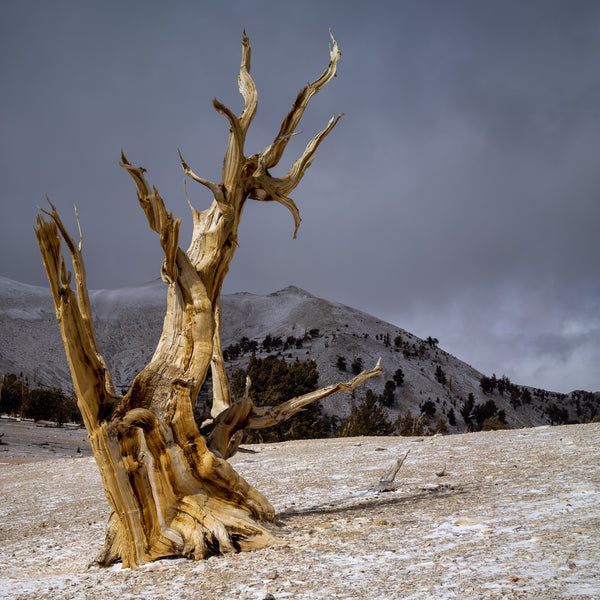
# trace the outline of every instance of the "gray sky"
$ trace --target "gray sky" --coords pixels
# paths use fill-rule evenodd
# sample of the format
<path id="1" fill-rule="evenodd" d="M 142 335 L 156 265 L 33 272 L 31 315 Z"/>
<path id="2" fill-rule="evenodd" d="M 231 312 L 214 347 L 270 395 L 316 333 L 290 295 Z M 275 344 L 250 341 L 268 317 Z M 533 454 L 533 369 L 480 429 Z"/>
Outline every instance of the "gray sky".
<path id="1" fill-rule="evenodd" d="M 121 147 L 131 162 L 144 166 L 174 215 L 184 218 L 182 245 L 186 246 L 191 231 L 177 148 L 197 173 L 218 183 L 228 130 L 227 121 L 211 107 L 214 96 L 239 113 L 243 102 L 236 88 L 244 26 L 252 44 L 252 74 L 259 92 L 259 110 L 246 144 L 247 155 L 263 149 L 274 137 L 298 90 L 321 73 L 327 62 L 330 26 L 343 52 L 336 77 L 311 103 L 281 165 L 287 168 L 334 113 L 346 114 L 320 148 L 301 185 L 292 194 L 303 216 L 297 240 L 292 240 L 293 220 L 284 207 L 269 203 L 248 203 L 240 231 L 240 244 L 224 290 L 268 293 L 294 283 L 314 294 L 359 308 L 420 335 L 438 337 L 441 346 L 485 373 L 505 374 L 514 382 L 565 392 L 578 388 L 600 390 L 600 278 L 598 231 L 600 212 L 600 4 L 596 1 L 352 1 L 159 2 L 145 1 L 60 2 L 6 0 L 0 4 L 1 85 L 0 106 L 0 205 L 0 274 L 27 283 L 47 285 L 33 231 L 36 210 L 47 193 L 75 234 L 72 205 L 79 206 L 89 284 L 91 288 L 110 288 L 142 283 L 158 276 L 161 259 L 158 242 L 139 209 L 132 182 L 118 164 Z M 197 209 L 209 206 L 207 191 L 191 181 L 187 188 Z"/>

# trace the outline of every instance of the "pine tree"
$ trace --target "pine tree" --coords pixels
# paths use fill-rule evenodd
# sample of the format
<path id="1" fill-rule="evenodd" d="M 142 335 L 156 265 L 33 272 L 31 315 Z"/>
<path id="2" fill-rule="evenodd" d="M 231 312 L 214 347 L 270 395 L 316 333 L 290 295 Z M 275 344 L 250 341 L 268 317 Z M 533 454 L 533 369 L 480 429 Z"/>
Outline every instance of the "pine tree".
<path id="1" fill-rule="evenodd" d="M 397 385 L 391 380 L 386 381 L 383 393 L 380 398 L 382 404 L 387 407 L 392 407 L 395 401 L 394 392 Z"/>
<path id="2" fill-rule="evenodd" d="M 436 405 L 432 400 L 426 400 L 420 407 L 421 413 L 422 413 L 430 417 L 434 416 L 437 410 Z"/>
<path id="3" fill-rule="evenodd" d="M 494 401 L 490 399 L 487 402 L 476 405 L 473 410 L 473 416 L 477 422 L 480 430 L 484 422 L 487 419 L 495 416 L 498 412 L 497 406 Z"/>
<path id="4" fill-rule="evenodd" d="M 404 382 L 404 374 L 402 369 L 398 368 L 395 372 L 393 376 L 394 381 L 398 387 L 402 386 Z"/>
<path id="5" fill-rule="evenodd" d="M 450 409 L 447 414 L 448 418 L 448 422 L 450 426 L 456 426 L 456 417 L 455 413 L 454 408 L 450 408 Z"/>
<path id="6" fill-rule="evenodd" d="M 360 405 L 353 405 L 351 409 L 351 413 L 349 417 L 342 421 L 341 432 L 341 437 L 370 436 L 384 436 L 391 435 L 394 430 L 393 424 L 389 421 L 387 411 L 378 404 L 376 395 L 368 388 L 365 399 Z"/>
<path id="7" fill-rule="evenodd" d="M 440 365 L 437 365 L 435 373 L 435 377 L 438 382 L 443 386 L 447 383 L 447 381 L 445 373 L 441 367 Z"/>
<path id="8" fill-rule="evenodd" d="M 363 369 L 363 362 L 361 357 L 356 357 L 352 363 L 351 367 L 352 373 L 356 375 L 360 373 Z"/>
<path id="9" fill-rule="evenodd" d="M 475 400 L 473 394 L 469 392 L 468 399 L 464 401 L 462 406 L 460 410 L 461 415 L 466 425 L 471 425 L 472 412 L 475 404 Z"/>

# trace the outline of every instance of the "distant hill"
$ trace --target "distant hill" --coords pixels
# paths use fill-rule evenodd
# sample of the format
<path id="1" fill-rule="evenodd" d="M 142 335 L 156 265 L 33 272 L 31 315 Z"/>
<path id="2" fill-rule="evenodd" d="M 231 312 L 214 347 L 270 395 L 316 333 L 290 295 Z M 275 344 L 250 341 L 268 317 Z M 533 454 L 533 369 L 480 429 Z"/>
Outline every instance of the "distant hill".
<path id="1" fill-rule="evenodd" d="M 525 427 L 565 421 L 581 421 L 599 412 L 600 395 L 578 391 L 567 395 L 518 386 L 506 381 L 502 395 L 497 387 L 486 394 L 480 386 L 483 374 L 440 348 L 434 338 L 423 340 L 400 328 L 350 307 L 318 298 L 294 286 L 266 295 L 240 293 L 223 296 L 223 346 L 226 350 L 229 371 L 245 367 L 254 341 L 258 357 L 276 353 L 289 361 L 313 359 L 317 362 L 321 386 L 352 378 L 352 364 L 359 358 L 364 368 L 373 367 L 380 356 L 386 375 L 370 380 L 350 398 L 345 394 L 337 394 L 322 402 L 324 411 L 341 417 L 348 416 L 352 402 L 360 402 L 367 386 L 379 395 L 400 368 L 404 377 L 403 385 L 394 388 L 390 417 L 394 419 L 408 410 L 415 415 L 424 407 L 435 412 L 432 419 L 448 418 L 452 408 L 457 422 L 453 430 L 464 431 L 465 425 L 460 410 L 471 393 L 476 406 L 493 400 L 498 410 L 504 411 L 509 427 Z M 71 380 L 49 290 L 0 277 L 0 374 L 23 374 L 32 385 L 55 386 L 71 390 Z M 126 389 L 136 374 L 150 360 L 161 332 L 166 303 L 166 286 L 159 280 L 139 286 L 115 290 L 90 291 L 99 345 L 109 365 L 117 389 Z"/>

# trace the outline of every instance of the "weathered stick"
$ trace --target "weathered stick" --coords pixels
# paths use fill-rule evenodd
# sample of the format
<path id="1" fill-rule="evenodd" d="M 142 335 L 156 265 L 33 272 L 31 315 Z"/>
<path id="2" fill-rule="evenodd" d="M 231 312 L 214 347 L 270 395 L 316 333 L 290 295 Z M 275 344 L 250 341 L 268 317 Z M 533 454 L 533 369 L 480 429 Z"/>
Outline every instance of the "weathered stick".
<path id="1" fill-rule="evenodd" d="M 398 472 L 402 466 L 408 455 L 410 451 L 409 449 L 402 457 L 397 459 L 396 463 L 392 466 L 380 480 L 378 484 L 372 490 L 379 493 L 385 492 L 394 491 L 398 488 L 393 482 Z"/>

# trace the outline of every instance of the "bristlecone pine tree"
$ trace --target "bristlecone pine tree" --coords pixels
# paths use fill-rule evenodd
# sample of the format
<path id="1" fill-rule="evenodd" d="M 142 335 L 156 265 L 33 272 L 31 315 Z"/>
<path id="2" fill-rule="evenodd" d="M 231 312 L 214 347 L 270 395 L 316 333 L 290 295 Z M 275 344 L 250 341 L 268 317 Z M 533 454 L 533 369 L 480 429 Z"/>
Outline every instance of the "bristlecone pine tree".
<path id="1" fill-rule="evenodd" d="M 121 560 L 124 567 L 131 567 L 164 557 L 183 556 L 200 559 L 212 554 L 264 547 L 274 540 L 273 529 L 266 523 L 274 519 L 274 509 L 267 499 L 240 476 L 226 460 L 236 451 L 244 429 L 258 429 L 276 424 L 298 412 L 303 406 L 339 391 L 350 392 L 361 382 L 381 372 L 379 366 L 361 373 L 347 383 L 339 383 L 287 401 L 275 407 L 254 407 L 249 397 L 232 400 L 220 341 L 221 323 L 220 292 L 236 248 L 238 226 L 246 200 L 275 201 L 287 206 L 295 220 L 294 238 L 300 222 L 299 211 L 289 195 L 303 177 L 317 149 L 342 116 L 333 117 L 282 177 L 273 177 L 269 171 L 279 163 L 311 97 L 335 76 L 340 50 L 331 36 L 330 63 L 322 75 L 301 90 L 272 144 L 258 154 L 244 156 L 245 136 L 257 110 L 257 92 L 250 74 L 250 44 L 244 32 L 238 84 L 245 105 L 239 117 L 215 99 L 214 108 L 226 117 L 230 130 L 220 183 L 216 184 L 196 175 L 181 157 L 184 174 L 209 189 L 215 198 L 210 207 L 200 212 L 191 206 L 194 232 L 187 252 L 179 247 L 179 221 L 168 212 L 157 190 L 148 184 L 143 168 L 135 167 L 122 155 L 121 164 L 134 180 L 139 201 L 151 229 L 157 233 L 165 256 L 160 274 L 168 286 L 168 297 L 162 335 L 151 362 L 138 374 L 126 395 L 118 395 L 96 341 L 82 255 L 81 232 L 78 245 L 67 232 L 54 206 L 38 217 L 36 233 L 52 294 L 78 402 L 111 509 L 103 551 L 97 561 L 104 566 Z M 212 422 L 202 436 L 194 420 L 192 407 L 210 367 L 213 381 Z M 69 251 L 75 276 L 75 291 L 70 288 L 71 275 L 61 254 L 61 237 Z"/>

